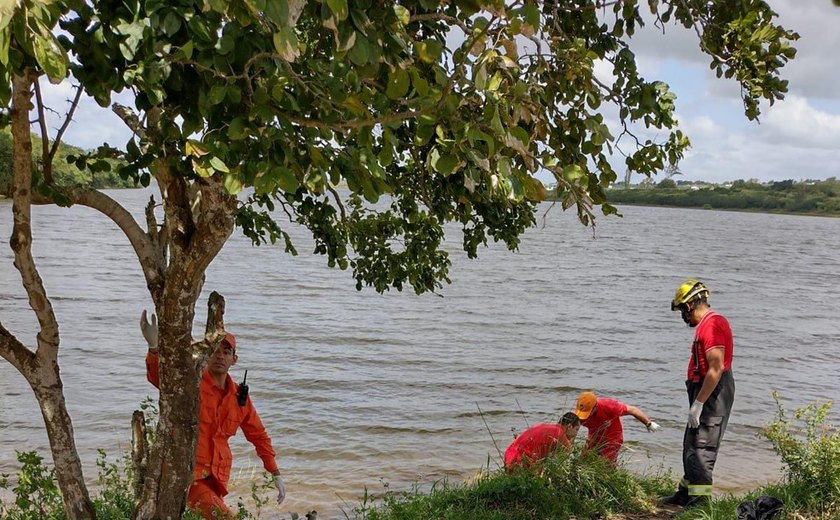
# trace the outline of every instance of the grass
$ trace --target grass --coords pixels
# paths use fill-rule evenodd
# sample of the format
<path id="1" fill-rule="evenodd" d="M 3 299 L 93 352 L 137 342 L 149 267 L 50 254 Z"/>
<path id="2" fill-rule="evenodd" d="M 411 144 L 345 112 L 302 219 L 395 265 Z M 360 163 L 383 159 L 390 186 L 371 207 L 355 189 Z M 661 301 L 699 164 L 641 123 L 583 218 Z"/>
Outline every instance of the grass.
<path id="1" fill-rule="evenodd" d="M 608 462 L 594 454 L 584 455 L 574 452 L 559 451 L 530 470 L 521 470 L 509 475 L 503 471 L 484 472 L 480 477 L 464 483 L 439 482 L 428 492 L 421 492 L 417 487 L 408 493 L 389 493 L 372 503 L 365 501 L 355 512 L 357 520 L 415 520 L 420 519 L 461 520 L 495 520 L 556 519 L 605 517 L 621 513 L 652 513 L 656 508 L 656 498 L 673 490 L 674 483 L 669 477 L 660 475 L 640 477 L 620 468 L 615 468 Z"/>

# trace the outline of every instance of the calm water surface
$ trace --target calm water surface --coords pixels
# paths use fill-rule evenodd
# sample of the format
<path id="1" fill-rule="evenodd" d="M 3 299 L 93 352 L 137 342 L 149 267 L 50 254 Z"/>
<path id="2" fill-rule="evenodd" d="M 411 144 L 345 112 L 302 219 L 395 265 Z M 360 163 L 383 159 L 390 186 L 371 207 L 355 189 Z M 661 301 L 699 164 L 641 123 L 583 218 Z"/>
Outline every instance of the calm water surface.
<path id="1" fill-rule="evenodd" d="M 687 409 L 683 380 L 692 333 L 668 307 L 674 290 L 686 276 L 700 277 L 712 289 L 712 307 L 729 318 L 735 335 L 736 403 L 716 472 L 717 489 L 740 490 L 777 478 L 780 464 L 758 432 L 773 416 L 772 390 L 779 390 L 791 408 L 816 400 L 837 399 L 838 345 L 837 278 L 840 273 L 840 219 L 690 210 L 625 207 L 624 218 L 600 218 L 595 233 L 556 208 L 525 236 L 517 254 L 493 244 L 473 262 L 460 253 L 457 228 L 450 235 L 453 283 L 436 294 L 356 292 L 350 273 L 327 268 L 322 257 L 309 255 L 311 242 L 301 230 L 290 228 L 302 255 L 294 258 L 273 247 L 254 248 L 242 236 L 234 236 L 210 268 L 205 289 L 220 291 L 227 299 L 226 323 L 238 337 L 240 359 L 231 372 L 238 381 L 247 368 L 254 401 L 275 443 L 289 492 L 287 502 L 270 515 L 314 509 L 331 518 L 356 505 L 365 488 L 374 493 L 444 478 L 460 479 L 500 460 L 495 444 L 503 451 L 513 434 L 530 423 L 557 419 L 586 388 L 640 407 L 664 427 L 653 435 L 631 418 L 625 418 L 625 462 L 637 470 L 671 468 L 681 474 L 681 440 Z M 34 209 L 36 259 L 61 325 L 61 365 L 67 399 L 88 478 L 94 479 L 97 447 L 116 455 L 129 447 L 131 413 L 145 396 L 157 393 L 144 379 L 144 343 L 137 324 L 140 311 L 152 305 L 131 247 L 117 227 L 92 209 L 39 207 Z M 37 403 L 24 379 L 6 362 L 0 359 L 0 474 L 16 471 L 15 450 L 48 450 Z M 0 201 L 0 321 L 23 342 L 34 345 L 37 321 L 29 309 L 7 243 L 11 227 L 11 202 Z M 233 495 L 246 494 L 260 463 L 241 434 L 233 443 L 236 465 Z M 140 218 L 149 191 L 129 190 L 111 193 Z M 203 327 L 206 298 L 199 305 L 196 332 Z"/>

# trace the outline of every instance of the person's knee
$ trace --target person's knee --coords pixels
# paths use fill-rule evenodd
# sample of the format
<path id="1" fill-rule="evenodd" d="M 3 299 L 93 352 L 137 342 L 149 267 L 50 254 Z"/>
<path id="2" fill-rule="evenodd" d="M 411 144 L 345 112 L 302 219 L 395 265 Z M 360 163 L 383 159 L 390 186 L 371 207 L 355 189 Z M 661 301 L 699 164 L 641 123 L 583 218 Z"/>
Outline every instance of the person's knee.
<path id="1" fill-rule="evenodd" d="M 224 502 L 223 498 L 207 482 L 201 481 L 196 481 L 191 487 L 188 494 L 188 506 L 193 510 L 201 514 L 204 519 L 211 520 L 223 520 L 234 519 L 233 515 Z"/>

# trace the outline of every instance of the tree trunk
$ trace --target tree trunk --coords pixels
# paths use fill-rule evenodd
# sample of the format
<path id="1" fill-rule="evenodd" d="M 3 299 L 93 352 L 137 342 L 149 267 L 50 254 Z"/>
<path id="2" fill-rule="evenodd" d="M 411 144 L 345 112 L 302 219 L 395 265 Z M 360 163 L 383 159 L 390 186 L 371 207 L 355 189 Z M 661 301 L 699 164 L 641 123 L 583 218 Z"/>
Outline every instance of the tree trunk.
<path id="1" fill-rule="evenodd" d="M 165 298 L 159 319 L 160 384 L 159 421 L 144 480 L 143 490 L 133 517 L 137 520 L 179 520 L 185 510 L 187 492 L 193 481 L 194 458 L 198 432 L 199 400 L 198 386 L 201 371 L 192 355 L 190 330 L 194 315 L 194 306 L 185 307 Z"/>
<path id="2" fill-rule="evenodd" d="M 65 512 L 69 520 L 95 519 L 95 512 L 84 481 L 82 467 L 75 444 L 72 422 L 66 406 L 57 363 L 46 361 L 36 373 L 36 377 L 30 383 L 37 398 L 45 422 L 60 490 L 61 490 Z"/>
<path id="3" fill-rule="evenodd" d="M 81 465 L 75 445 L 71 420 L 66 408 L 57 358 L 59 343 L 58 325 L 50 302 L 31 253 L 32 151 L 29 116 L 32 109 L 31 101 L 33 82 L 38 78 L 29 70 L 20 75 L 13 75 L 11 121 L 13 144 L 12 164 L 14 180 L 12 192 L 14 225 L 10 244 L 15 256 L 15 265 L 20 272 L 23 285 L 29 298 L 29 304 L 38 319 L 40 330 L 37 337 L 38 345 L 34 355 L 10 334 L 4 334 L 2 355 L 11 362 L 25 377 L 35 393 L 45 421 L 65 512 L 69 520 L 95 519 L 95 513 L 85 483 Z"/>
<path id="4" fill-rule="evenodd" d="M 166 249 L 168 254 L 159 256 L 169 261 L 162 275 L 163 284 L 149 283 L 149 289 L 156 307 L 159 331 L 160 378 L 159 421 L 152 450 L 148 461 L 143 488 L 134 516 L 134 520 L 178 520 L 185 509 L 188 490 L 193 481 L 194 458 L 198 432 L 199 408 L 199 383 L 209 351 L 205 341 L 203 347 L 193 344 L 191 332 L 195 313 L 195 305 L 203 287 L 205 271 L 233 232 L 237 198 L 227 193 L 219 178 L 201 179 L 188 183 L 183 172 L 175 171 L 182 164 L 159 157 L 152 168 L 159 185 L 164 204 Z M 154 217 L 146 214 L 150 223 L 149 236 L 156 243 Z"/>

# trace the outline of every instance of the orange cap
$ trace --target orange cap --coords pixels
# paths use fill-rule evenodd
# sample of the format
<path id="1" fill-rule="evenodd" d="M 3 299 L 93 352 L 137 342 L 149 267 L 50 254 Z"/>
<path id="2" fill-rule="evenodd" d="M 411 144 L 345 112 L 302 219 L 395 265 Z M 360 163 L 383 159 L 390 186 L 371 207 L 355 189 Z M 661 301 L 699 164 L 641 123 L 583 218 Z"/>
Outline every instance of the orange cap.
<path id="1" fill-rule="evenodd" d="M 585 420 L 590 416 L 596 405 L 597 401 L 595 393 L 590 391 L 581 393 L 577 401 L 574 412 L 579 418 L 581 420 Z"/>
<path id="2" fill-rule="evenodd" d="M 236 340 L 233 334 L 229 332 L 225 331 L 225 338 L 221 342 L 226 343 L 233 348 L 234 352 L 235 351 L 237 347 Z"/>

